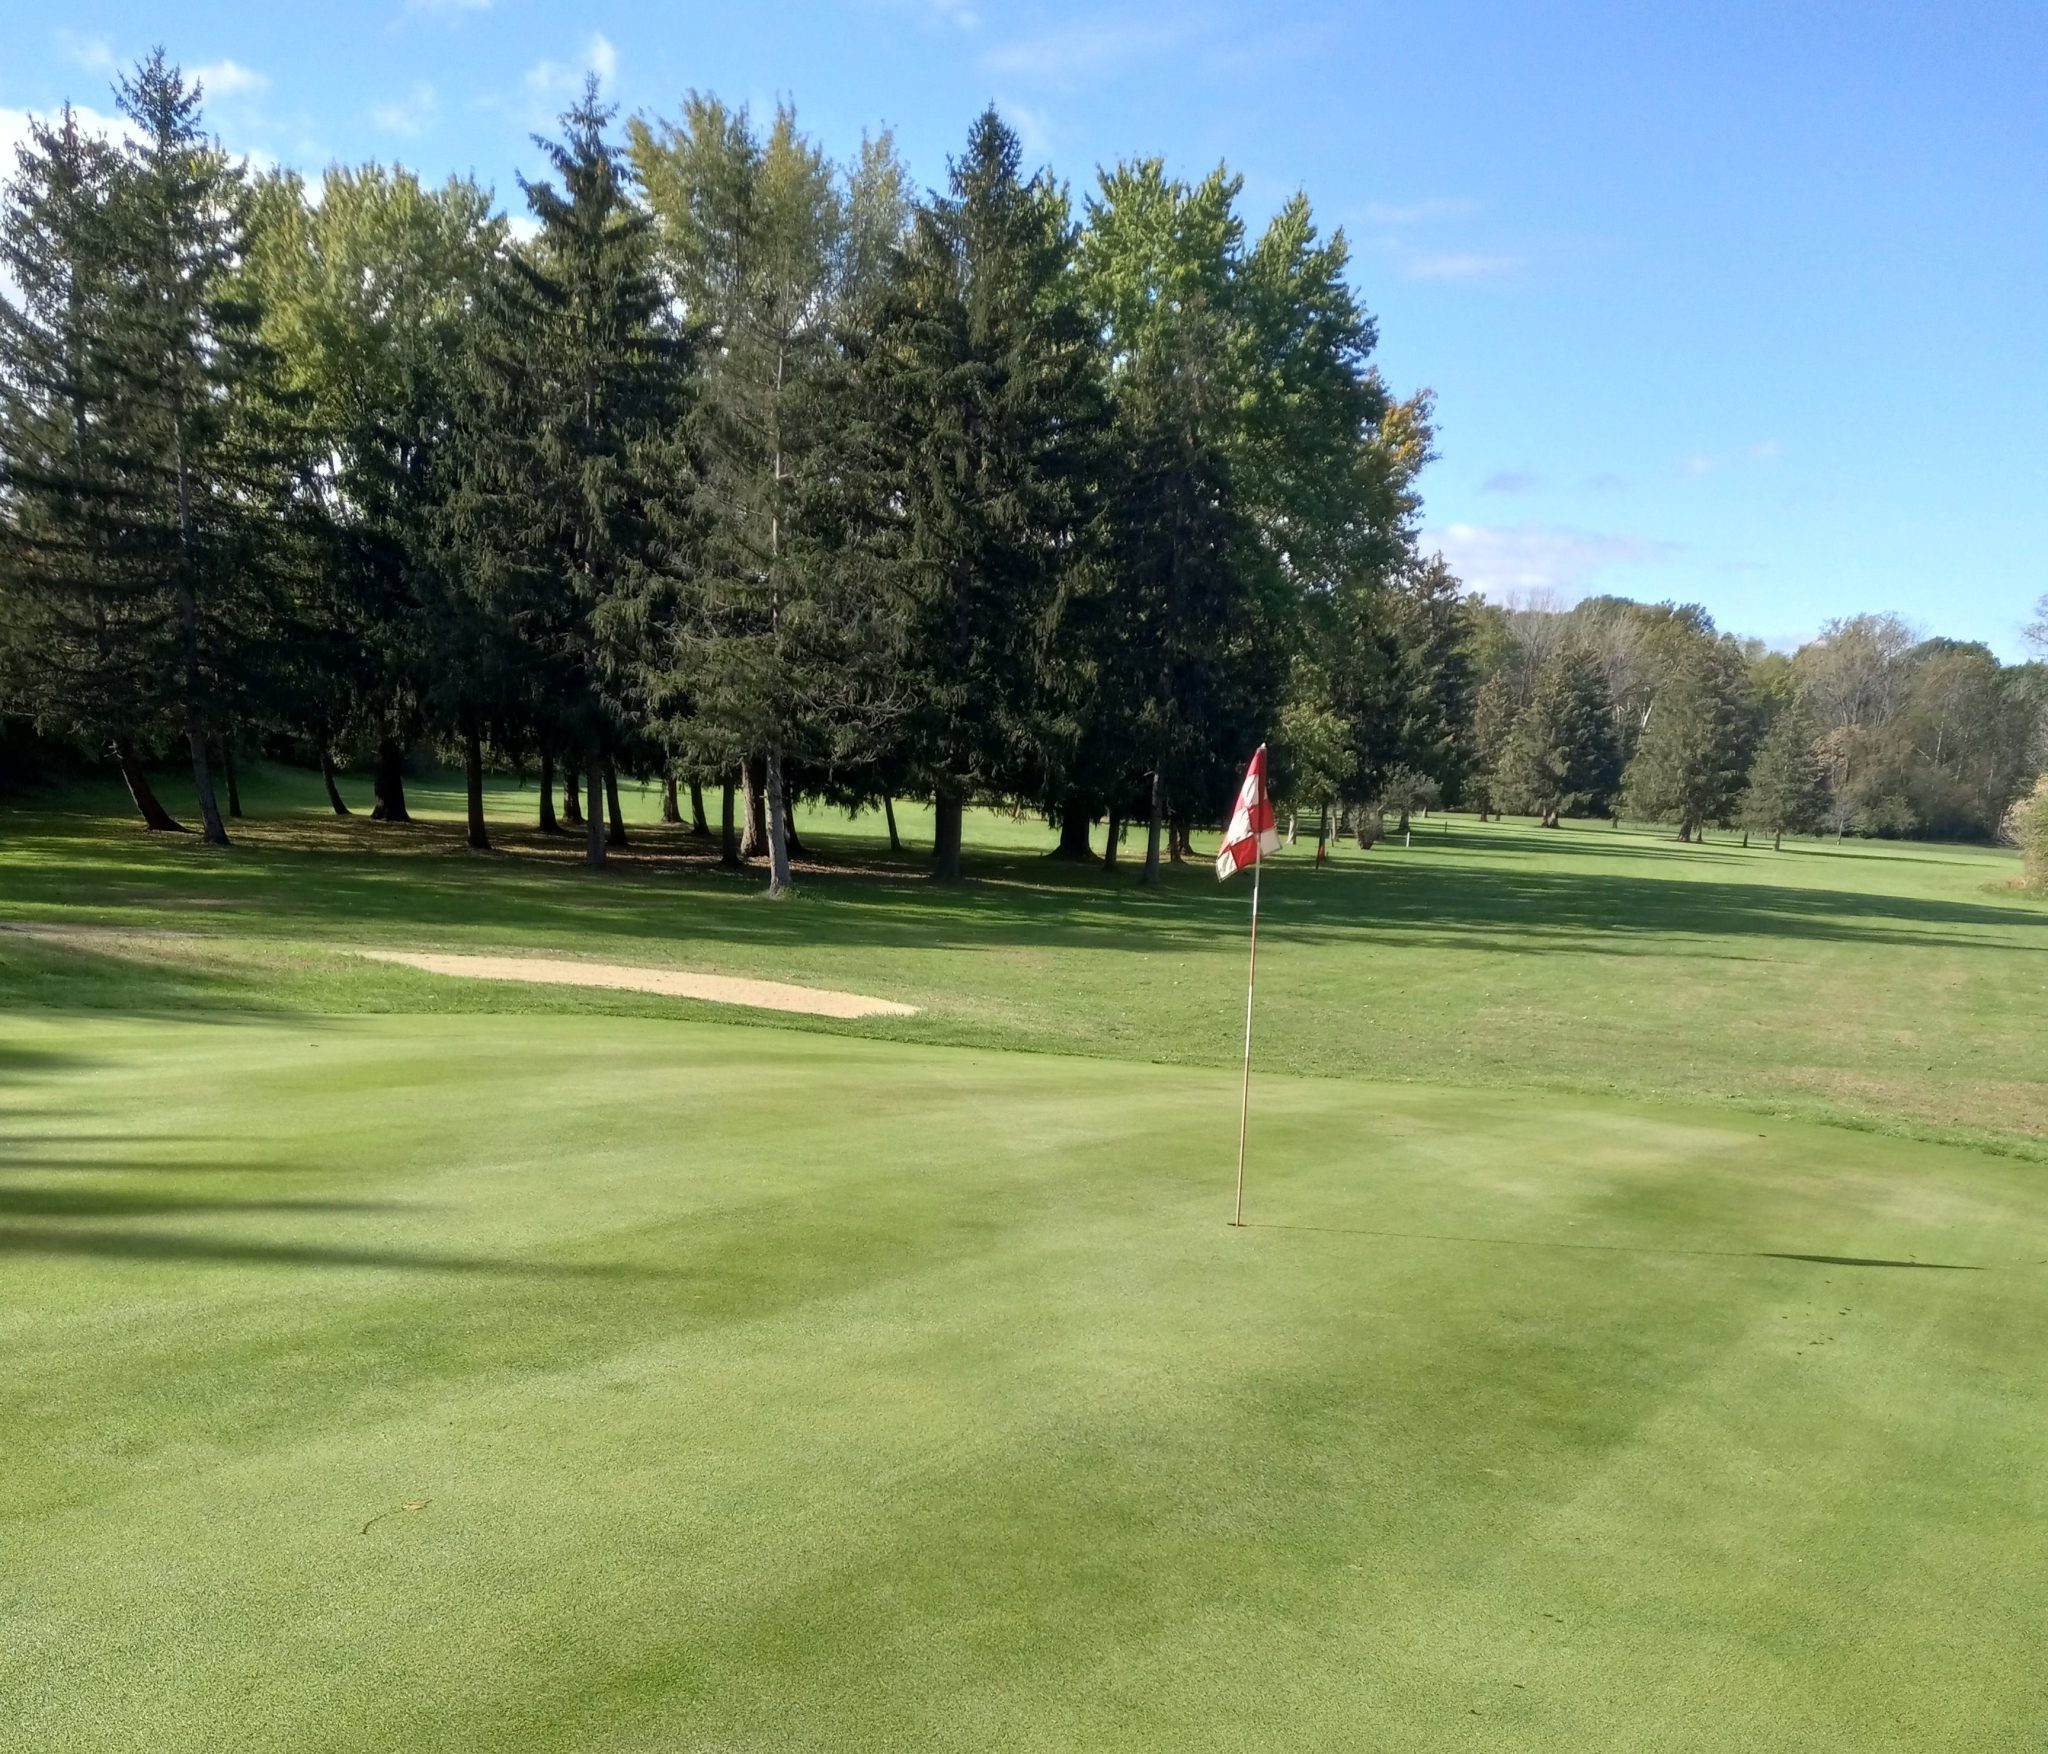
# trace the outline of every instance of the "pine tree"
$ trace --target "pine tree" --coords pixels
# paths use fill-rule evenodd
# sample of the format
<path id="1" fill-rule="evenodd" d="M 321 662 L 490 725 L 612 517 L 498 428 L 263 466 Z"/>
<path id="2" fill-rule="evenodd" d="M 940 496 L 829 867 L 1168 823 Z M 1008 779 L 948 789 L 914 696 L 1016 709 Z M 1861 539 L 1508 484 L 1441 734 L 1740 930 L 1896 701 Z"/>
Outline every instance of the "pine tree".
<path id="1" fill-rule="evenodd" d="M 1692 840 L 1706 823 L 1724 820 L 1741 784 L 1749 731 L 1745 697 L 1746 670 L 1739 652 L 1730 642 L 1695 639 L 1673 664 L 1627 772 L 1625 786 L 1627 807 L 1634 816 L 1651 821 L 1677 821 L 1680 841 Z"/>
<path id="2" fill-rule="evenodd" d="M 180 826 L 157 799 L 144 769 L 144 750 L 168 738 L 177 719 L 175 690 L 162 656 L 174 638 L 174 606 L 159 577 L 130 565 L 124 532 L 130 476 L 115 438 L 122 389 L 110 332 L 121 273 L 109 208 L 121 166 L 115 149 L 83 132 L 68 106 L 54 128 L 33 122 L 19 153 L 0 232 L 0 265 L 17 290 L 0 301 L 0 655 L 11 700 L 43 731 L 109 749 L 147 828 L 174 831 Z"/>
<path id="3" fill-rule="evenodd" d="M 623 741 L 621 709 L 643 648 L 649 576 L 667 567 L 681 538 L 675 501 L 689 490 L 688 463 L 677 441 L 687 348 L 670 324 L 654 260 L 651 218 L 628 198 L 622 155 L 605 137 L 614 111 L 600 102 L 595 80 L 563 119 L 563 141 L 538 140 L 561 184 L 521 179 L 539 231 L 531 246 L 502 261 L 471 324 L 457 417 L 441 466 L 435 544 L 446 583 L 442 624 L 466 658 L 464 712 L 475 716 L 512 701 L 581 759 L 588 863 L 601 866 L 606 852 L 605 772 Z"/>
<path id="4" fill-rule="evenodd" d="M 859 537 L 844 560 L 895 604 L 903 760 L 936 799 L 935 876 L 960 876 L 962 809 L 971 792 L 1027 793 L 1037 764 L 1043 641 L 1048 609 L 1079 544 L 1094 453 L 1089 393 L 1095 376 L 1094 340 L 1067 287 L 1074 232 L 1062 193 L 1046 177 L 1022 178 L 1017 139 L 991 109 L 974 123 L 965 155 L 952 164 L 948 193 L 922 206 L 867 337 L 857 340 L 844 388 L 842 481 Z"/>
<path id="5" fill-rule="evenodd" d="M 1568 645 L 1554 653 L 1538 672 L 1529 701 L 1520 711 L 1506 735 L 1490 781 L 1494 806 L 1536 814 L 1542 826 L 1556 828 L 1564 814 L 1583 808 L 1602 810 L 1612 796 L 1619 774 L 1609 702 L 1599 672 L 1588 655 Z"/>
<path id="6" fill-rule="evenodd" d="M 1772 835 L 1774 848 L 1781 845 L 1783 833 L 1815 833 L 1822 826 L 1827 806 L 1827 773 L 1817 754 L 1812 723 L 1803 707 L 1795 701 L 1779 709 L 1757 749 L 1739 805 L 1737 818 L 1745 829 Z"/>

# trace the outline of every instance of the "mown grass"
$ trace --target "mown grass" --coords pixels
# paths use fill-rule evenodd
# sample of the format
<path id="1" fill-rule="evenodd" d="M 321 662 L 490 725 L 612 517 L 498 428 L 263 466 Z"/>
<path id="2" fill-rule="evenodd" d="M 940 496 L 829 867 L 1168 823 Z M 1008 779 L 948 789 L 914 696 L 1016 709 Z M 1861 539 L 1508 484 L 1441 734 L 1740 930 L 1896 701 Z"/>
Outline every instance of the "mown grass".
<path id="1" fill-rule="evenodd" d="M 102 790 L 6 812 L 0 963 L 0 1748 L 34 1750 L 656 1751 L 1425 1749 L 1742 1751 L 2035 1750 L 2048 1736 L 2036 1635 L 2048 1606 L 2048 1246 L 2045 909 L 2013 894 L 2001 855 L 1932 847 L 1680 848 L 1648 832 L 1430 822 L 1410 845 L 1268 871 L 1248 1229 L 1228 1217 L 1247 889 L 1190 866 L 1157 891 L 1046 859 L 1038 825 L 978 817 L 970 886 L 937 889 L 862 822 L 804 820 L 819 857 L 786 905 L 651 822 L 602 876 L 516 831 L 488 858 L 463 852 L 451 791 L 426 784 L 417 828 L 328 819 L 307 776 L 259 772 L 234 850 L 141 836 Z M 828 1025 L 624 994 L 442 980 L 354 957 L 365 946 L 562 953 L 799 979 L 911 1000 L 917 1018 Z"/>
<path id="2" fill-rule="evenodd" d="M 1261 1088 L 1248 1230 L 1226 1227 L 1235 1087 L 1230 1073 L 602 1016 L 244 1016 L 15 1015 L 0 1106 L 10 1163 L 0 1182 L 1 1683 L 8 1748 L 198 1750 L 1351 1749 L 2004 1750 L 2042 1745 L 2037 1629 L 2048 1606 L 2048 1404 L 2035 1345 L 2048 1312 L 2048 1210 L 2034 1165 L 1948 1147 L 1624 1102 L 1275 1077 Z"/>
<path id="3" fill-rule="evenodd" d="M 1050 860 L 1043 826 L 984 814 L 974 822 L 973 883 L 945 892 L 923 881 L 924 812 L 900 810 L 909 851 L 889 855 L 876 821 L 808 812 L 802 825 L 818 857 L 795 901 L 767 904 L 759 875 L 720 874 L 704 844 L 653 823 L 655 795 L 628 792 L 636 846 L 600 876 L 579 869 L 573 844 L 522 831 L 534 794 L 504 786 L 491 799 L 500 852 L 471 856 L 460 847 L 459 796 L 444 784 L 413 788 L 423 823 L 399 829 L 325 815 L 312 777 L 271 771 L 253 777 L 241 845 L 226 854 L 132 830 L 113 791 L 69 796 L 60 808 L 14 812 L 0 859 L 0 919 L 200 936 L 53 941 L 0 933 L 0 982 L 21 999 L 64 1007 L 605 1012 L 705 1016 L 686 1001 L 466 983 L 363 962 L 354 946 L 562 953 L 805 981 L 919 1004 L 920 1018 L 821 1027 L 907 1039 L 1214 1065 L 1236 1054 L 1247 889 L 1190 864 L 1150 894 L 1119 873 Z M 1266 893 L 1261 1061 L 1302 1073 L 1707 1100 L 2048 1157 L 2048 1091 L 2039 1044 L 2048 1009 L 2048 907 L 2017 893 L 2013 857 L 1993 850 L 1896 844 L 1677 845 L 1660 831 L 1575 824 L 1553 833 L 1456 817 L 1423 823 L 1410 848 L 1342 849 L 1332 866 L 1312 870 L 1304 848 L 1274 864 Z"/>

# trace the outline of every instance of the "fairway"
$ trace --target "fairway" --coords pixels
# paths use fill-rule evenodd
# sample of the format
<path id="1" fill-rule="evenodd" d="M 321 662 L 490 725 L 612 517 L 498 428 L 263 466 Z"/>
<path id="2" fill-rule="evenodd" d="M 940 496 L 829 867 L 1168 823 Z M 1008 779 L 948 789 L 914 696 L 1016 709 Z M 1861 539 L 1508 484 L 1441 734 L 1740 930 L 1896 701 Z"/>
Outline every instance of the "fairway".
<path id="1" fill-rule="evenodd" d="M 1463 820 L 1408 849 L 1276 865 L 1246 1230 L 1228 1228 L 1243 897 L 1192 866 L 1156 898 L 1040 858 L 1032 825 L 979 821 L 980 884 L 937 894 L 853 828 L 831 831 L 800 901 L 775 910 L 655 830 L 600 884 L 518 855 L 446 857 L 447 824 L 393 834 L 317 821 L 282 774 L 235 860 L 150 841 L 71 806 L 0 854 L 9 1001 L 0 1048 L 0 1329 L 7 1347 L 0 1673 L 8 1750 L 1406 1749 L 2026 1750 L 2048 1735 L 2038 1663 L 2048 1528 L 2048 1208 L 2037 1132 L 2041 910 L 1997 890 L 1998 859 L 1929 849 L 1750 854 L 1584 828 L 1551 837 Z M 373 946 L 554 955 L 795 979 L 900 999 L 918 1014 L 839 1021 L 744 1013 L 657 994 L 466 980 L 363 960 Z M 1786 994 L 1846 959 L 1901 995 L 1886 1075 L 1910 1103 L 1809 1085 L 1804 1119 L 1746 1072 L 1813 1030 Z M 1611 1026 L 1565 1015 L 1621 954 L 1680 971 L 1681 1013 L 1642 1009 L 1637 1080 L 1691 1046 L 1661 1098 L 1565 1087 Z M 1555 1008 L 1524 1085 L 1493 1068 L 1485 1018 L 1543 965 Z M 1419 943 L 1407 910 L 1493 885 L 1490 922 L 1471 944 Z M 1960 1101 L 1913 1030 L 1945 1014 L 1976 1079 L 2006 1076 L 2007 1108 Z M 1647 907 L 1625 952 L 1576 944 L 1576 919 Z M 1864 911 L 1825 916 L 1791 881 L 1816 870 Z"/>

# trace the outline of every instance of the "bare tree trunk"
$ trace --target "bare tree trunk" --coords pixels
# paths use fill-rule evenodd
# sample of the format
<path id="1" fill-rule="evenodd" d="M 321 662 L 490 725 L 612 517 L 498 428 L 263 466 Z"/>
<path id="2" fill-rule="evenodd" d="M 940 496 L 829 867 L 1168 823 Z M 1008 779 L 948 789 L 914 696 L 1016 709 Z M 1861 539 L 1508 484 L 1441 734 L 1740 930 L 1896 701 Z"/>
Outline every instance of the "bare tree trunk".
<path id="1" fill-rule="evenodd" d="M 347 817 L 352 814 L 349 807 L 339 791 L 336 773 L 327 741 L 323 735 L 320 744 L 319 755 L 321 776 L 329 805 L 336 816 Z"/>
<path id="2" fill-rule="evenodd" d="M 607 819 L 606 844 L 611 847 L 625 848 L 629 843 L 622 816 L 615 763 L 608 754 L 603 760 L 603 777 L 605 808 Z"/>
<path id="3" fill-rule="evenodd" d="M 1105 869 L 1114 869 L 1117 864 L 1123 826 L 1121 812 L 1113 806 L 1108 813 L 1106 840 L 1103 861 Z"/>
<path id="4" fill-rule="evenodd" d="M 1185 862 L 1189 844 L 1185 821 L 1177 814 L 1170 814 L 1167 819 L 1167 843 L 1170 862 L 1177 865 Z"/>
<path id="5" fill-rule="evenodd" d="M 562 822 L 569 827 L 584 827 L 584 817 L 580 802 L 581 786 L 581 777 L 573 761 L 566 762 L 563 777 Z"/>
<path id="6" fill-rule="evenodd" d="M 133 743 L 125 737 L 114 739 L 112 747 L 117 766 L 148 831 L 185 832 L 184 828 L 164 807 L 154 792 Z"/>
<path id="7" fill-rule="evenodd" d="M 894 852 L 901 852 L 902 847 L 897 824 L 893 809 L 893 800 L 885 791 L 882 801 L 889 840 L 890 850 Z"/>
<path id="8" fill-rule="evenodd" d="M 561 829 L 556 812 L 554 792 L 556 777 L 554 752 L 551 746 L 544 746 L 541 753 L 538 826 L 541 833 L 549 835 L 559 834 Z"/>
<path id="9" fill-rule="evenodd" d="M 242 819 L 244 814 L 239 791 L 238 777 L 234 754 L 233 735 L 231 730 L 221 738 L 222 765 L 228 801 L 228 812 L 230 819 Z"/>
<path id="10" fill-rule="evenodd" d="M 710 831 L 707 820 L 701 783 L 693 778 L 688 785 L 691 808 L 691 824 L 690 831 L 694 836 L 708 838 Z"/>
<path id="11" fill-rule="evenodd" d="M 934 879 L 941 881 L 959 881 L 963 875 L 962 852 L 964 807 L 961 795 L 952 789 L 942 787 L 935 792 Z"/>
<path id="12" fill-rule="evenodd" d="M 410 823 L 406 802 L 402 769 L 403 753 L 395 739 L 387 733 L 381 737 L 373 770 L 373 793 L 375 801 L 371 815 L 373 820 L 394 823 Z"/>
<path id="13" fill-rule="evenodd" d="M 780 743 L 771 743 L 767 752 L 764 771 L 766 793 L 768 840 L 770 866 L 769 897 L 783 897 L 790 889 L 788 802 L 782 769 Z"/>
<path id="14" fill-rule="evenodd" d="M 491 851 L 484 813 L 484 776 L 479 733 L 473 724 L 465 729 L 465 776 L 467 819 L 467 844 L 471 850 Z"/>
<path id="15" fill-rule="evenodd" d="M 674 773 L 664 773 L 663 781 L 661 821 L 667 825 L 681 824 L 681 817 L 678 784 Z"/>
<path id="16" fill-rule="evenodd" d="M 1164 784 L 1162 771 L 1155 767 L 1150 790 L 1146 854 L 1140 880 L 1143 886 L 1156 886 L 1160 880 L 1160 862 L 1161 836 L 1164 814 Z"/>
<path id="17" fill-rule="evenodd" d="M 605 759 L 599 747 L 593 743 L 585 755 L 585 789 L 590 804 L 585 816 L 586 842 L 586 863 L 591 867 L 603 867 L 606 857 L 605 812 L 603 798 L 603 780 Z"/>
<path id="18" fill-rule="evenodd" d="M 722 784 L 721 846 L 720 865 L 730 868 L 739 868 L 742 863 L 739 853 L 735 829 L 735 783 L 729 772 Z"/>
<path id="19" fill-rule="evenodd" d="M 765 804 L 765 776 L 758 756 L 742 763 L 741 776 L 744 796 L 745 818 L 739 853 L 743 861 L 759 858 L 769 851 Z"/>
<path id="20" fill-rule="evenodd" d="M 1077 795 L 1070 795 L 1062 802 L 1060 816 L 1060 836 L 1054 857 L 1084 861 L 1091 857 L 1090 832 L 1094 813 L 1088 801 Z"/>

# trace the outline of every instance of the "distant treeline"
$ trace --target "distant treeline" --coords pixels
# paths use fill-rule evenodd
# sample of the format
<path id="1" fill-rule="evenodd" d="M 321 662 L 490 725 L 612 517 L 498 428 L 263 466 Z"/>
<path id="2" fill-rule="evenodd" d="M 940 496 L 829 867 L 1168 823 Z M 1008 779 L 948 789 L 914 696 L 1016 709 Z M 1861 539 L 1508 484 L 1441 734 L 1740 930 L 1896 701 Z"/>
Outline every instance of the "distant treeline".
<path id="1" fill-rule="evenodd" d="M 158 53 L 121 84 L 124 141 L 95 139 L 67 112 L 29 134 L 0 218 L 0 750 L 24 765 L 60 749 L 117 764 L 151 828 L 179 827 L 147 776 L 168 752 L 189 763 L 200 830 L 227 839 L 216 783 L 240 748 L 320 765 L 341 812 L 337 767 L 370 767 L 377 818 L 404 820 L 407 754 L 427 748 L 467 768 L 472 844 L 488 845 L 482 776 L 491 763 L 539 769 L 542 830 L 581 826 L 592 862 L 618 837 L 617 776 L 662 777 L 672 808 L 787 883 L 792 797 L 856 804 L 914 793 L 936 802 L 935 870 L 959 874 L 961 809 L 978 798 L 1041 810 L 1069 855 L 1087 856 L 1091 824 L 1145 824 L 1148 879 L 1226 799 L 1249 748 L 1270 739 L 1277 785 L 1297 804 L 1399 809 L 1432 799 L 1543 815 L 1626 808 L 1693 829 L 1741 812 L 1758 827 L 1988 834 L 2040 756 L 2041 674 L 1866 618 L 1784 661 L 1721 639 L 1700 612 L 1601 601 L 1564 614 L 1488 608 L 1419 546 L 1417 479 L 1432 450 L 1429 396 L 1394 397 L 1371 364 L 1376 328 L 1349 288 L 1343 234 L 1322 237 L 1302 196 L 1249 236 L 1227 170 L 1191 184 L 1144 160 L 1104 170 L 1078 207 L 991 110 L 976 121 L 943 189 L 917 198 L 886 134 L 837 165 L 781 110 L 765 125 L 704 95 L 617 132 L 593 85 L 522 190 L 532 223 L 515 234 L 480 187 L 378 167 L 252 177 L 204 134 L 199 93 Z"/>

